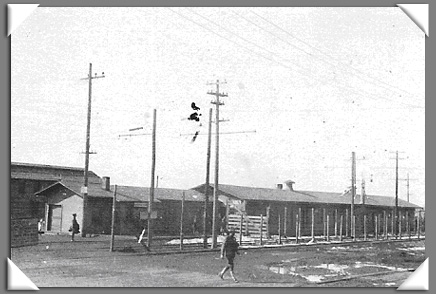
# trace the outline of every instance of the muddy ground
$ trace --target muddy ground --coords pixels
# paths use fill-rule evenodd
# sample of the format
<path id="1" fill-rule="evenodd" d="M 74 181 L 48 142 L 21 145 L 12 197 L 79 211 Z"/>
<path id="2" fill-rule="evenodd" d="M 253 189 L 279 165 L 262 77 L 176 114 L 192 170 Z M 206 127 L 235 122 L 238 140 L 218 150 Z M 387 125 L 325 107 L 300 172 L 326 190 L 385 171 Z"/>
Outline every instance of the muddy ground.
<path id="1" fill-rule="evenodd" d="M 125 246 L 130 240 L 117 240 L 114 252 L 109 252 L 109 238 L 105 236 L 85 239 L 78 238 L 76 242 L 69 242 L 68 236 L 42 236 L 41 244 L 34 246 L 11 249 L 11 260 L 39 287 L 394 287 L 398 287 L 425 259 L 424 240 L 333 244 L 318 244 L 307 246 L 289 246 L 281 248 L 242 249 L 236 259 L 235 271 L 240 283 L 234 283 L 228 275 L 222 281 L 217 274 L 227 263 L 219 258 L 219 251 L 197 252 L 177 254 L 146 253 L 138 244 Z"/>

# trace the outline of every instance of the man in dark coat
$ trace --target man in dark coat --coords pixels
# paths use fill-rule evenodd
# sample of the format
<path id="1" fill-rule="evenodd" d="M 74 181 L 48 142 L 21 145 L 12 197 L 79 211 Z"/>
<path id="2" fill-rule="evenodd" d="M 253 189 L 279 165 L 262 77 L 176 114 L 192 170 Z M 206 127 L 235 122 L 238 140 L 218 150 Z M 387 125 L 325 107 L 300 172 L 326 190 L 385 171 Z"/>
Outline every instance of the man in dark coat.
<path id="1" fill-rule="evenodd" d="M 80 232 L 80 227 L 77 221 L 76 216 L 77 216 L 74 212 L 73 217 L 72 224 L 69 231 L 73 232 L 72 233 L 72 237 L 71 241 L 74 241 L 74 238 L 75 234 L 79 234 Z"/>
<path id="2" fill-rule="evenodd" d="M 234 259 L 237 253 L 238 255 L 239 253 L 238 249 L 240 244 L 236 241 L 235 234 L 234 230 L 233 230 L 229 232 L 229 233 L 222 244 L 221 251 L 221 259 L 223 259 L 225 254 L 228 261 L 228 265 L 219 273 L 219 277 L 222 279 L 227 270 L 230 270 L 230 274 L 233 280 L 238 284 L 238 280 L 235 278 L 234 273 Z"/>

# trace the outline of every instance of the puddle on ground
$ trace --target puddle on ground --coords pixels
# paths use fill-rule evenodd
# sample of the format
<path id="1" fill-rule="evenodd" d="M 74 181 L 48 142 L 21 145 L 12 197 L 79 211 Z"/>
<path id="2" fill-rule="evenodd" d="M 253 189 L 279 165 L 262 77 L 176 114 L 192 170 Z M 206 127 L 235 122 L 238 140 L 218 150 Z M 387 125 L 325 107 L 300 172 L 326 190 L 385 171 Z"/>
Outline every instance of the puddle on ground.
<path id="1" fill-rule="evenodd" d="M 317 282 L 360 274 L 369 273 L 374 273 L 378 271 L 384 271 L 388 270 L 395 271 L 407 271 L 407 269 L 368 262 L 357 262 L 349 264 L 321 264 L 315 265 L 299 264 L 299 262 L 294 260 L 282 260 L 280 263 L 272 264 L 268 267 L 268 270 L 274 273 L 296 277 L 301 277 L 310 282 Z"/>
<path id="2" fill-rule="evenodd" d="M 404 248 L 398 248 L 398 250 L 407 251 L 425 251 L 425 247 L 408 247 Z"/>

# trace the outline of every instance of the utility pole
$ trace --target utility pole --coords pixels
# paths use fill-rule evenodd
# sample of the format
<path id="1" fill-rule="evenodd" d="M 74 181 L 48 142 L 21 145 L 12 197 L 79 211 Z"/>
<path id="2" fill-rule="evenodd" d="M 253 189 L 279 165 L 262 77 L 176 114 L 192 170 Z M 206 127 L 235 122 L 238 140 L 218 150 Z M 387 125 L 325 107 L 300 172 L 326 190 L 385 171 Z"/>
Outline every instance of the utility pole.
<path id="1" fill-rule="evenodd" d="M 207 227 L 208 221 L 207 212 L 209 199 L 209 188 L 210 166 L 211 144 L 211 138 L 212 116 L 212 108 L 210 108 L 209 111 L 208 135 L 207 150 L 207 158 L 206 169 L 205 196 L 204 211 L 203 232 L 204 232 L 203 243 L 204 248 L 207 248 L 208 244 L 207 239 Z"/>
<path id="2" fill-rule="evenodd" d="M 395 235 L 397 235 L 398 231 L 398 179 L 398 164 L 399 160 L 398 155 L 398 151 L 396 151 L 396 172 L 395 191 L 395 207 L 394 211 L 395 219 Z"/>
<path id="3" fill-rule="evenodd" d="M 396 236 L 398 233 L 398 191 L 399 175 L 398 177 L 399 169 L 399 151 L 396 151 L 395 154 L 396 154 L 395 159 L 396 163 L 395 168 L 395 197 L 394 216 L 393 215 L 394 223 L 394 228 L 393 232 Z M 400 158 L 403 159 L 405 158 Z"/>
<path id="4" fill-rule="evenodd" d="M 147 228 L 148 237 L 147 240 L 147 244 L 148 248 L 151 248 L 152 238 L 152 222 L 153 224 L 152 217 L 153 207 L 154 197 L 155 183 L 154 185 L 155 177 L 155 172 L 156 150 L 156 109 L 154 109 L 153 116 L 153 122 L 152 145 L 152 160 L 151 179 L 150 190 L 148 207 Z"/>
<path id="5" fill-rule="evenodd" d="M 407 173 L 407 177 L 406 179 L 402 179 L 400 180 L 404 180 L 406 181 L 407 193 L 407 202 L 410 202 L 410 181 L 416 180 L 418 179 L 410 179 L 409 177 L 409 173 Z"/>
<path id="6" fill-rule="evenodd" d="M 113 198 L 112 211 L 111 228 L 111 239 L 110 248 L 110 252 L 113 252 L 114 242 L 114 235 L 115 219 L 116 205 L 116 201 L 117 185 L 115 185 L 114 188 Z"/>
<path id="7" fill-rule="evenodd" d="M 352 170 L 351 189 L 351 206 L 350 210 L 351 222 L 351 231 L 353 235 L 354 230 L 354 209 L 355 195 L 356 189 L 355 191 L 356 175 L 356 165 L 355 152 L 352 152 Z M 354 234 L 352 237 L 354 238 L 355 237 Z"/>
<path id="8" fill-rule="evenodd" d="M 213 205 L 213 213 L 212 236 L 212 242 L 211 247 L 216 249 L 217 245 L 217 221 L 218 199 L 218 192 L 219 186 L 218 188 L 219 174 L 219 121 L 219 106 L 225 104 L 222 102 L 220 102 L 220 97 L 226 97 L 229 95 L 222 93 L 220 93 L 219 90 L 220 81 L 218 79 L 215 84 L 216 86 L 216 92 L 209 91 L 207 94 L 213 95 L 216 97 L 216 101 L 211 101 L 211 103 L 216 105 L 216 117 L 215 121 L 216 127 L 216 146 L 215 169 L 215 182 L 214 186 Z"/>
<path id="9" fill-rule="evenodd" d="M 364 178 L 362 178 L 361 187 L 361 204 L 366 204 L 366 189 L 365 182 Z"/>
<path id="10" fill-rule="evenodd" d="M 92 62 L 89 65 L 89 73 L 87 78 L 83 78 L 82 80 L 89 79 L 89 90 L 88 101 L 87 124 L 86 143 L 85 160 L 84 181 L 84 185 L 82 188 L 83 200 L 82 231 L 81 236 L 85 238 L 88 230 L 89 219 L 88 212 L 88 175 L 89 165 L 90 143 L 90 137 L 91 115 L 92 88 L 92 80 L 98 78 L 105 78 L 104 73 L 100 76 L 94 75 L 96 76 L 92 77 Z"/>

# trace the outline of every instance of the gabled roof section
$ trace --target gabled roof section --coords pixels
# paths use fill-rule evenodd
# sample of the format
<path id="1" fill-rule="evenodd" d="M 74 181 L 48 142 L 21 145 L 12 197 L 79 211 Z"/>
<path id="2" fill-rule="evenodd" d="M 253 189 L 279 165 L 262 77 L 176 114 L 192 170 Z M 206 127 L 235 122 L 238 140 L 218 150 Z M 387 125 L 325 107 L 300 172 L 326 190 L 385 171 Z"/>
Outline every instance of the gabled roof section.
<path id="1" fill-rule="evenodd" d="M 242 200 L 263 201 L 273 201 L 314 203 L 337 204 L 351 204 L 350 192 L 346 193 L 328 192 L 307 191 L 287 190 L 267 188 L 261 188 L 219 184 L 219 194 Z M 368 195 L 366 197 L 366 205 L 383 206 L 393 207 L 395 204 L 395 197 Z M 412 203 L 399 199 L 398 204 L 399 207 L 420 208 L 420 207 Z M 191 189 L 204 194 L 205 188 L 205 183 Z M 214 185 L 210 183 L 210 196 L 213 192 Z M 356 200 L 355 204 L 360 204 Z M 360 195 L 357 195 L 360 199 Z"/>
<path id="2" fill-rule="evenodd" d="M 11 171 L 11 179 L 18 179 L 29 180 L 48 181 L 58 181 L 61 179 L 59 178 L 61 177 L 52 175 L 35 173 L 21 172 L 17 172 Z"/>
<path id="3" fill-rule="evenodd" d="M 204 195 L 193 190 L 187 190 L 163 188 L 155 188 L 154 193 L 154 201 L 158 203 L 162 201 L 181 201 L 183 193 L 185 194 L 185 201 L 197 201 L 204 202 Z M 150 188 L 146 187 L 127 186 L 117 185 L 117 201 L 144 202 L 149 201 L 150 192 Z M 81 188 L 84 182 L 80 181 L 63 180 L 58 182 L 57 182 L 42 190 L 35 193 L 35 195 L 41 195 L 46 193 L 50 190 L 62 186 L 70 190 L 82 198 Z M 92 197 L 113 198 L 114 189 L 114 185 L 111 185 L 111 190 L 109 191 L 102 189 L 101 185 L 89 183 L 88 186 L 88 196 Z"/>
<path id="4" fill-rule="evenodd" d="M 326 203 L 351 204 L 351 192 L 343 193 L 326 192 L 306 191 L 298 191 L 300 192 L 309 194 L 315 196 L 321 200 Z M 391 207 L 395 206 L 395 198 L 393 197 L 372 195 L 366 195 L 366 199 L 365 204 L 367 205 L 382 206 L 386 206 Z M 413 203 L 410 203 L 401 199 L 398 199 L 398 206 L 408 208 L 421 208 Z M 361 195 L 360 194 L 356 194 L 355 204 L 359 204 Z"/>
<path id="5" fill-rule="evenodd" d="M 11 172 L 11 179 L 24 179 L 28 180 L 49 181 L 58 181 L 62 179 L 75 179 L 73 180 L 83 179 L 84 172 L 84 168 L 60 166 L 27 163 L 11 162 L 10 170 Z M 100 183 L 101 181 L 100 177 L 92 171 L 88 171 L 88 178 L 89 182 Z"/>
<path id="6" fill-rule="evenodd" d="M 43 164 L 27 163 L 15 162 L 11 162 L 11 166 L 33 167 L 37 168 L 56 169 L 69 170 L 82 171 L 83 173 L 84 169 L 85 168 L 69 167 L 65 166 L 47 165 Z"/>
<path id="7" fill-rule="evenodd" d="M 78 181 L 59 181 L 42 190 L 35 193 L 35 195 L 42 195 L 48 193 L 52 190 L 62 187 L 68 189 L 80 197 L 82 197 L 81 188 L 83 185 L 83 183 Z M 113 199 L 113 189 L 109 191 L 102 189 L 100 185 L 88 183 L 88 197 L 104 198 Z M 124 195 L 123 193 L 119 193 L 117 187 L 117 193 L 116 197 L 118 202 L 135 202 L 144 201 L 137 198 L 133 197 L 129 195 Z"/>
<path id="8" fill-rule="evenodd" d="M 185 201 L 204 201 L 204 196 L 196 191 L 192 190 L 171 189 L 167 188 L 154 188 L 154 199 L 159 201 L 170 200 L 174 200 L 181 201 L 183 193 L 185 194 Z M 145 187 L 125 186 L 117 186 L 117 194 L 120 193 L 134 197 L 140 201 L 148 201 L 150 194 L 150 188 Z"/>
<path id="9" fill-rule="evenodd" d="M 296 191 L 276 189 L 264 188 L 250 187 L 230 185 L 223 184 L 219 184 L 219 193 L 228 197 L 237 198 L 241 200 L 250 200 L 273 201 L 285 201 L 308 202 L 316 202 L 317 198 L 313 195 L 302 193 Z M 205 188 L 205 184 L 198 186 L 191 189 L 197 191 L 204 193 Z M 213 194 L 214 185 L 210 183 L 210 194 Z"/>

